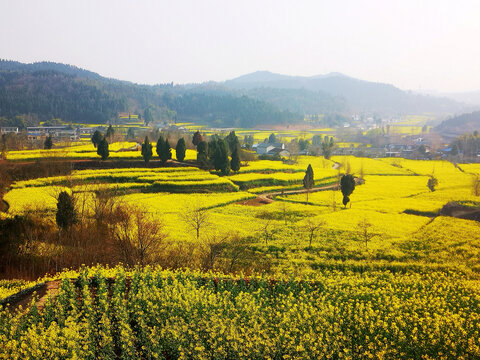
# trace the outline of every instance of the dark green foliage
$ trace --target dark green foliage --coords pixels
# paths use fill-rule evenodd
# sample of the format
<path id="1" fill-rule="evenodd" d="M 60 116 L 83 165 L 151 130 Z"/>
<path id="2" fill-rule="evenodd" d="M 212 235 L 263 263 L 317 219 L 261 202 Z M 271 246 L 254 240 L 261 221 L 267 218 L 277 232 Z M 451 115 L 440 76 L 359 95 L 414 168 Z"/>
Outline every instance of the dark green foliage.
<path id="1" fill-rule="evenodd" d="M 230 171 L 230 163 L 228 157 L 228 152 L 227 145 L 225 141 L 221 139 L 216 140 L 216 145 L 214 161 L 214 166 L 216 170 L 220 170 L 223 175 L 228 175 Z"/>
<path id="2" fill-rule="evenodd" d="M 179 139 L 176 146 L 176 156 L 177 160 L 181 162 L 184 160 L 186 151 L 186 146 L 184 138 L 183 137 Z"/>
<path id="3" fill-rule="evenodd" d="M 308 193 L 311 188 L 313 188 L 314 184 L 314 175 L 312 166 L 309 164 L 306 171 L 303 181 L 303 186 L 304 184 L 305 189 L 307 189 L 307 203 L 308 201 Z"/>
<path id="4" fill-rule="evenodd" d="M 217 149 L 218 143 L 219 138 L 218 135 L 212 135 L 208 144 L 207 155 L 210 160 L 212 163 L 213 165 L 215 162 L 215 157 Z"/>
<path id="5" fill-rule="evenodd" d="M 239 171 L 240 167 L 239 147 L 239 145 L 238 144 L 233 150 L 232 152 L 230 166 L 232 171 Z"/>
<path id="6" fill-rule="evenodd" d="M 208 151 L 208 143 L 205 141 L 200 141 L 197 146 L 197 161 L 199 165 L 203 168 L 207 168 L 209 164 L 208 163 L 208 159 L 207 155 Z"/>
<path id="7" fill-rule="evenodd" d="M 246 135 L 245 134 L 243 143 L 246 149 L 251 149 L 254 142 L 254 138 L 253 135 Z"/>
<path id="8" fill-rule="evenodd" d="M 153 154 L 152 149 L 152 145 L 149 141 L 148 136 L 146 136 L 143 144 L 141 150 L 142 156 L 145 162 L 148 163 L 152 157 Z"/>
<path id="9" fill-rule="evenodd" d="M 78 221 L 77 214 L 75 209 L 73 196 L 69 195 L 66 191 L 62 191 L 59 195 L 57 203 L 57 207 L 56 220 L 58 226 L 63 229 L 67 229 Z"/>
<path id="10" fill-rule="evenodd" d="M 302 151 L 307 150 L 309 145 L 310 145 L 308 141 L 309 140 L 301 139 L 298 142 L 299 147 L 300 151 Z"/>
<path id="11" fill-rule="evenodd" d="M 128 140 L 134 140 L 135 138 L 135 132 L 133 128 L 131 127 L 129 127 L 127 131 L 126 138 Z"/>
<path id="12" fill-rule="evenodd" d="M 431 177 L 428 179 L 427 186 L 431 192 L 435 191 L 435 188 L 438 184 L 438 179 L 433 176 L 429 176 Z"/>
<path id="13" fill-rule="evenodd" d="M 165 149 L 165 141 L 162 135 L 160 135 L 157 141 L 156 148 L 157 155 L 162 159 L 162 155 Z"/>
<path id="14" fill-rule="evenodd" d="M 239 146 L 239 142 L 238 138 L 235 133 L 235 131 L 231 131 L 227 137 L 225 139 L 227 142 L 229 147 L 230 153 L 233 153 L 234 149 Z"/>
<path id="15" fill-rule="evenodd" d="M 200 133 L 199 131 L 196 131 L 193 136 L 193 137 L 192 141 L 193 145 L 198 146 L 199 143 L 203 141 L 203 137 Z"/>
<path id="16" fill-rule="evenodd" d="M 109 125 L 109 126 L 106 133 L 106 137 L 110 139 L 110 138 L 114 135 L 115 131 L 112 126 L 113 125 Z"/>
<path id="17" fill-rule="evenodd" d="M 171 150 L 168 140 L 164 140 L 162 135 L 161 137 L 161 134 L 157 142 L 157 147 L 156 151 L 162 162 L 165 163 L 172 157 Z"/>
<path id="18" fill-rule="evenodd" d="M 98 144 L 100 143 L 103 138 L 103 137 L 100 131 L 98 130 L 96 130 L 92 136 L 91 140 L 95 148 L 97 148 Z"/>
<path id="19" fill-rule="evenodd" d="M 165 144 L 165 153 L 164 151 L 165 157 L 165 161 L 162 157 L 162 161 L 165 162 L 170 159 L 172 158 L 171 147 L 169 143 L 168 139 L 166 139 Z"/>
<path id="20" fill-rule="evenodd" d="M 65 121 L 80 123 L 105 123 L 116 116 L 120 112 L 126 110 L 126 100 L 116 89 L 108 88 L 108 82 L 112 85 L 114 81 L 100 78 L 94 79 L 86 79 L 52 70 L 42 70 L 32 71 L 26 68 L 21 70 L 1 71 L 0 63 L 0 103 L 1 115 L 11 119 L 19 115 L 28 114 L 37 118 L 36 123 L 54 118 L 59 118 Z M 130 87 L 125 84 L 115 83 L 120 89 Z"/>
<path id="21" fill-rule="evenodd" d="M 268 143 L 276 143 L 277 141 L 277 139 L 274 133 L 270 134 L 270 135 L 268 139 Z"/>
<path id="22" fill-rule="evenodd" d="M 46 139 L 44 143 L 44 149 L 52 149 L 53 145 L 53 140 L 51 135 L 49 135 Z"/>
<path id="23" fill-rule="evenodd" d="M 334 146 L 334 142 L 333 137 L 331 137 L 325 136 L 325 137 L 321 144 L 322 152 L 322 153 L 325 158 L 326 159 L 330 159 L 331 155 L 335 145 Z"/>
<path id="24" fill-rule="evenodd" d="M 465 157 L 477 157 L 478 154 L 480 154 L 480 137 L 477 130 L 472 133 L 463 135 L 454 140 L 450 145 L 451 149 L 450 155 L 455 156 L 462 152 Z M 479 117 L 480 120 L 480 112 L 477 112 Z"/>
<path id="25" fill-rule="evenodd" d="M 106 139 L 104 137 L 99 143 L 97 149 L 97 154 L 101 156 L 102 160 L 106 160 L 108 158 L 109 154 L 109 145 Z"/>
<path id="26" fill-rule="evenodd" d="M 340 183 L 341 191 L 343 195 L 343 204 L 346 208 L 346 206 L 350 200 L 349 196 L 352 194 L 355 188 L 355 180 L 353 175 L 351 174 L 347 174 L 342 176 Z"/>

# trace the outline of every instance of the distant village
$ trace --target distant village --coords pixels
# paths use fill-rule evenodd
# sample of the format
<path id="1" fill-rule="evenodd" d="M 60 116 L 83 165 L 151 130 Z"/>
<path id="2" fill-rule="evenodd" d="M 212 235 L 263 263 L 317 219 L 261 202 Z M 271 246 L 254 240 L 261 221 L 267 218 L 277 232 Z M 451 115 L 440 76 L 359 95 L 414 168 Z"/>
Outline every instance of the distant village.
<path id="1" fill-rule="evenodd" d="M 326 136 L 333 136 L 343 140 L 343 145 L 334 147 L 331 155 L 352 155 L 372 157 L 398 157 L 416 159 L 431 159 L 445 158 L 452 155 L 452 149 L 436 134 L 431 134 L 426 131 L 416 135 L 408 135 L 390 134 L 389 128 L 394 122 L 376 119 L 372 117 L 362 118 L 356 116 L 352 116 L 352 123 L 346 123 L 341 127 L 333 132 L 326 131 Z M 101 126 L 73 126 L 69 125 L 39 126 L 28 127 L 22 131 L 17 127 L 0 127 L 0 134 L 24 134 L 28 140 L 44 140 L 49 136 L 55 141 L 79 141 L 91 138 L 96 130 L 105 131 L 108 124 Z M 258 155 L 264 157 L 289 158 L 294 155 L 320 155 L 318 139 L 315 144 L 315 137 L 308 146 L 302 149 L 290 146 L 291 138 L 284 136 L 273 142 L 266 141 L 248 144 L 244 143 L 243 147 L 253 151 Z M 130 126 L 139 131 L 146 129 L 138 115 L 124 113 L 120 113 L 112 125 L 123 126 Z M 163 132 L 189 133 L 186 128 L 167 121 L 149 123 L 149 128 L 156 128 Z M 375 136 L 359 138 L 359 134 L 354 140 L 351 134 L 358 134 L 375 129 L 379 130 Z M 236 129 L 225 129 L 209 129 L 220 133 Z M 138 126 L 127 125 L 133 122 Z M 454 154 L 461 158 L 462 154 Z M 267 128 L 259 131 L 266 132 Z M 480 152 L 476 155 L 480 158 Z"/>

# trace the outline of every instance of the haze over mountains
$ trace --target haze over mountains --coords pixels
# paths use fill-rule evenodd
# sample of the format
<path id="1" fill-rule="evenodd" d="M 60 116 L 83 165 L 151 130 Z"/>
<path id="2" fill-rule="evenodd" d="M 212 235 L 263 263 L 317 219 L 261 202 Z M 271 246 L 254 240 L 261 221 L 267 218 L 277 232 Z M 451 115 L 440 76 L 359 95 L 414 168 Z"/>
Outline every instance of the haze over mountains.
<path id="1" fill-rule="evenodd" d="M 331 125 L 337 125 L 351 118 L 352 114 L 363 113 L 383 117 L 428 113 L 443 116 L 471 111 L 476 107 L 449 98 L 421 95 L 399 89 L 392 85 L 355 79 L 339 73 L 307 77 L 282 75 L 264 71 L 259 71 L 226 81 L 184 85 L 162 84 L 152 86 L 105 78 L 98 74 L 69 65 L 45 62 L 30 64 L 24 64 L 13 61 L 0 61 L 0 117 L 4 123 L 12 122 L 15 117 L 27 114 L 32 122 L 54 118 L 75 122 L 103 123 L 115 118 L 117 113 L 125 111 L 142 114 L 149 107 L 157 120 L 173 118 L 179 121 L 194 121 L 216 126 L 254 127 L 260 125 L 279 123 L 286 124 L 302 122 L 305 114 L 324 114 Z"/>

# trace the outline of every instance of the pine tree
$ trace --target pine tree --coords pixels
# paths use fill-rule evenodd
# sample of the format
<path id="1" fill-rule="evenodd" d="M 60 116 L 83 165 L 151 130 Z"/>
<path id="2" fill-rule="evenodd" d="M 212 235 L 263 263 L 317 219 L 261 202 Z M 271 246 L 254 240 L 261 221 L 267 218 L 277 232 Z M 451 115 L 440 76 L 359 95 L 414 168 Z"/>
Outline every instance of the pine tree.
<path id="1" fill-rule="evenodd" d="M 307 203 L 308 201 L 308 195 L 311 188 L 313 188 L 314 184 L 314 175 L 313 170 L 311 166 L 311 164 L 309 164 L 306 171 L 303 181 L 304 188 L 307 189 L 306 195 L 307 193 Z"/>
<path id="2" fill-rule="evenodd" d="M 201 168 L 207 168 L 209 164 L 208 163 L 208 159 L 207 155 L 208 151 L 208 144 L 206 141 L 202 141 L 198 143 L 197 148 L 197 162 Z"/>
<path id="3" fill-rule="evenodd" d="M 135 132 L 133 128 L 131 127 L 129 127 L 127 131 L 126 138 L 127 140 L 131 140 L 135 139 Z"/>
<path id="4" fill-rule="evenodd" d="M 168 139 L 166 139 L 165 144 L 165 158 L 164 162 L 165 162 L 170 159 L 172 159 L 172 154 L 170 145 Z"/>
<path id="5" fill-rule="evenodd" d="M 74 200 L 72 196 L 67 193 L 66 191 L 62 191 L 59 195 L 57 202 L 57 206 L 56 221 L 58 226 L 63 229 L 67 229 L 68 228 L 77 222 L 77 215 L 74 204 Z"/>
<path id="6" fill-rule="evenodd" d="M 44 143 L 44 149 L 52 149 L 53 145 L 53 140 L 51 135 L 49 135 L 46 139 Z"/>
<path id="7" fill-rule="evenodd" d="M 193 145 L 198 146 L 199 143 L 203 141 L 203 137 L 200 133 L 199 131 L 196 131 L 193 136 L 193 137 L 192 141 Z"/>
<path id="8" fill-rule="evenodd" d="M 97 148 L 98 145 L 103 138 L 101 132 L 97 130 L 96 130 L 92 136 L 91 140 L 95 148 Z"/>
<path id="9" fill-rule="evenodd" d="M 220 170 L 223 175 L 228 175 L 230 171 L 230 162 L 229 164 L 227 145 L 225 141 L 219 138 L 216 142 L 214 165 L 216 170 Z"/>
<path id="10" fill-rule="evenodd" d="M 163 159 L 164 155 L 163 154 L 165 150 L 165 142 L 162 135 L 160 135 L 157 142 L 156 149 L 157 155 L 161 158 L 159 159 Z"/>
<path id="11" fill-rule="evenodd" d="M 355 180 L 353 175 L 351 174 L 347 174 L 342 176 L 340 183 L 341 189 L 341 191 L 343 195 L 343 204 L 345 208 L 349 201 L 350 203 L 350 199 L 349 197 L 353 192 L 355 188 Z"/>
<path id="12" fill-rule="evenodd" d="M 186 146 L 184 138 L 180 138 L 177 143 L 176 148 L 176 157 L 178 161 L 183 162 L 183 161 L 185 157 L 186 150 Z"/>
<path id="13" fill-rule="evenodd" d="M 233 172 L 234 171 L 239 171 L 240 167 L 239 148 L 238 144 L 233 150 L 231 158 L 230 166 Z"/>
<path id="14" fill-rule="evenodd" d="M 153 154 L 152 149 L 152 145 L 149 141 L 148 136 L 146 136 L 143 144 L 141 150 L 142 156 L 145 162 L 148 163 L 152 157 Z"/>
<path id="15" fill-rule="evenodd" d="M 102 160 L 106 160 L 108 158 L 109 154 L 109 145 L 106 139 L 104 137 L 99 143 L 97 149 L 97 154 L 101 156 Z"/>

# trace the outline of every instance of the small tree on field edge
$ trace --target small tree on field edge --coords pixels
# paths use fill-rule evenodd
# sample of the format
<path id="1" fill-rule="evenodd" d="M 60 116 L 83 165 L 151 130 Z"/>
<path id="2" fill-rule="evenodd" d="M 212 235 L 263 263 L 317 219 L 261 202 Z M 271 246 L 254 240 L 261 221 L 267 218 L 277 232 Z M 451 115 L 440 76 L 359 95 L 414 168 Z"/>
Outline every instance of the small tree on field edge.
<path id="1" fill-rule="evenodd" d="M 230 166 L 232 171 L 239 171 L 240 169 L 240 164 L 239 149 L 239 145 L 235 146 L 232 153 L 231 158 Z"/>
<path id="2" fill-rule="evenodd" d="M 74 200 L 72 196 L 65 191 L 62 191 L 58 197 L 57 203 L 56 222 L 60 229 L 64 229 L 68 228 L 77 222 L 77 214 L 75 208 Z"/>
<path id="3" fill-rule="evenodd" d="M 342 176 L 340 183 L 341 191 L 343 195 L 343 204 L 345 208 L 349 201 L 350 203 L 350 199 L 349 197 L 353 192 L 355 188 L 355 180 L 353 175 L 351 174 L 346 174 Z"/>
<path id="4" fill-rule="evenodd" d="M 184 158 L 185 160 L 186 146 L 185 141 L 183 137 L 179 139 L 176 146 L 176 157 L 178 161 L 183 162 Z"/>
<path id="5" fill-rule="evenodd" d="M 101 156 L 102 160 L 106 160 L 108 158 L 109 154 L 109 145 L 106 139 L 104 137 L 99 143 L 97 149 L 97 154 Z"/>
<path id="6" fill-rule="evenodd" d="M 98 144 L 100 143 L 103 138 L 103 137 L 100 131 L 98 130 L 96 130 L 92 136 L 91 140 L 95 148 L 97 148 Z"/>
<path id="7" fill-rule="evenodd" d="M 438 184 L 438 179 L 432 175 L 428 180 L 427 185 L 427 186 L 431 192 L 435 191 L 435 189 Z"/>
<path id="8" fill-rule="evenodd" d="M 51 135 L 49 135 L 46 139 L 44 143 L 44 149 L 48 149 L 46 150 L 52 149 L 53 145 L 53 140 Z"/>
<path id="9" fill-rule="evenodd" d="M 311 164 L 309 164 L 306 171 L 303 181 L 304 188 L 307 189 L 307 193 L 306 191 L 307 197 L 307 203 L 308 201 L 308 195 L 311 188 L 313 188 L 314 184 L 314 175 L 313 170 L 311 166 Z"/>
<path id="10" fill-rule="evenodd" d="M 146 136 L 143 145 L 142 143 L 141 152 L 142 156 L 146 164 L 147 163 L 148 163 L 152 157 L 153 155 L 152 149 L 152 145 L 149 141 L 148 136 Z"/>
<path id="11" fill-rule="evenodd" d="M 365 218 L 357 224 L 357 227 L 359 235 L 361 239 L 365 244 L 365 248 L 369 247 L 368 246 L 368 242 L 376 235 L 373 231 L 373 225 Z"/>

